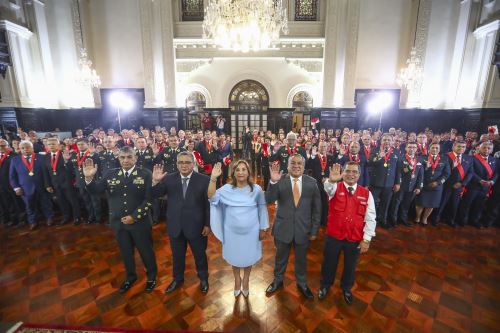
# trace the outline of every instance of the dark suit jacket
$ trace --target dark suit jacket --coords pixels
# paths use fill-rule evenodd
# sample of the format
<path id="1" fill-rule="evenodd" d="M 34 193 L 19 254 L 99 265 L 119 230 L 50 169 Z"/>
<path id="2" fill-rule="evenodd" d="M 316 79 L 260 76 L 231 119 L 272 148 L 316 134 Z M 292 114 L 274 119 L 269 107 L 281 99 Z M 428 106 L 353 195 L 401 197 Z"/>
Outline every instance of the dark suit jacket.
<path id="1" fill-rule="evenodd" d="M 18 155 L 13 151 L 11 151 L 4 160 L 1 166 L 0 167 L 0 191 L 5 191 L 3 190 L 11 189 L 9 178 L 10 167 L 12 159 Z"/>
<path id="2" fill-rule="evenodd" d="M 407 192 L 411 192 L 417 189 L 421 189 L 423 186 L 424 166 L 423 166 L 421 158 L 417 157 L 417 163 L 414 174 L 410 168 L 410 165 L 407 161 L 404 156 L 398 162 L 398 170 L 397 174 L 399 175 L 400 179 L 399 181 L 400 185 L 400 191 Z"/>
<path id="3" fill-rule="evenodd" d="M 462 159 L 461 164 L 464 170 L 464 180 L 461 179 L 460 174 L 458 170 L 454 165 L 453 161 L 448 155 L 444 153 L 443 158 L 448 164 L 450 168 L 451 172 L 449 177 L 446 181 L 444 187 L 451 188 L 455 183 L 460 182 L 462 183 L 462 186 L 467 186 L 471 179 L 472 179 L 473 173 L 472 167 L 473 165 L 472 157 L 468 155 L 462 154 Z"/>
<path id="4" fill-rule="evenodd" d="M 44 186 L 43 171 L 44 173 L 43 164 L 44 156 L 39 154 L 35 154 L 35 160 L 33 170 L 34 175 L 30 177 L 28 171 L 22 160 L 20 155 L 14 157 L 11 161 L 10 167 L 9 178 L 12 188 L 22 188 L 25 196 L 29 196 L 34 194 L 35 190 L 42 191 L 46 191 Z"/>
<path id="5" fill-rule="evenodd" d="M 315 179 L 306 175 L 302 175 L 302 189 L 300 199 L 297 207 L 294 206 L 293 193 L 290 176 L 285 174 L 278 183 L 269 185 L 268 189 L 265 193 L 267 203 L 278 201 L 278 206 L 275 219 L 272 230 L 273 236 L 278 240 L 285 243 L 290 243 L 294 241 L 298 244 L 302 244 L 307 242 L 310 235 L 317 235 L 321 220 L 321 202 L 320 193 Z"/>
<path id="6" fill-rule="evenodd" d="M 445 159 L 441 156 L 440 160 L 436 167 L 433 173 L 431 166 L 428 162 L 428 158 L 423 159 L 424 171 L 424 187 L 428 190 L 432 191 L 432 190 L 436 191 L 441 189 L 443 185 L 448 178 L 450 174 L 450 168 L 448 164 Z M 434 188 L 430 188 L 428 185 L 434 181 L 438 182 L 438 186 Z"/>
<path id="7" fill-rule="evenodd" d="M 150 171 L 136 166 L 131 175 L 126 179 L 121 168 L 112 169 L 107 171 L 101 179 L 95 179 L 86 186 L 89 192 L 96 195 L 107 191 L 109 210 L 109 220 L 112 228 L 116 230 L 121 229 L 133 230 L 135 229 L 150 228 L 151 224 L 150 211 L 152 207 L 152 197 L 151 193 L 152 175 Z M 132 216 L 135 222 L 134 224 L 126 225 L 121 222 L 121 218 L 128 215 Z"/>
<path id="8" fill-rule="evenodd" d="M 334 163 L 334 157 L 331 155 L 327 155 L 327 163 L 326 168 L 323 176 L 322 173 L 321 164 L 319 154 L 314 158 L 311 158 L 307 160 L 306 165 L 306 169 L 311 170 L 311 176 L 317 180 L 318 184 L 323 182 L 323 178 L 328 178 L 329 176 L 330 168 Z"/>
<path id="9" fill-rule="evenodd" d="M 393 185 L 398 184 L 400 180 L 400 176 L 397 174 L 398 170 L 397 166 L 398 162 L 401 158 L 400 154 L 395 150 L 392 151 L 390 156 L 387 161 L 387 167 L 384 166 L 385 162 L 385 159 L 379 157 L 379 148 L 373 148 L 368 163 L 368 165 L 372 167 L 369 182 L 370 186 L 377 187 L 393 187 Z"/>
<path id="10" fill-rule="evenodd" d="M 498 177 L 497 168 L 496 164 L 498 160 L 492 156 L 488 156 L 488 163 L 493 172 L 493 174 L 491 178 L 488 177 L 488 173 L 486 169 L 479 160 L 475 157 L 473 157 L 473 174 L 472 179 L 468 185 L 468 189 L 473 190 L 478 190 L 484 192 L 488 192 L 490 187 L 485 187 L 480 184 L 480 180 L 484 180 L 488 181 L 491 180 L 496 183 Z"/>
<path id="11" fill-rule="evenodd" d="M 49 187 L 58 188 L 72 188 L 72 173 L 70 164 L 65 164 L 64 159 L 61 152 L 59 155 L 59 158 L 56 167 L 56 175 L 53 174 L 51 162 L 51 153 L 47 153 L 44 157 L 45 157 L 43 162 L 44 170 L 44 183 L 45 188 Z"/>
<path id="12" fill-rule="evenodd" d="M 167 231 L 170 237 L 179 237 L 182 231 L 184 236 L 189 239 L 200 237 L 203 227 L 210 225 L 210 208 L 207 193 L 210 177 L 194 172 L 193 172 L 189 181 L 185 200 L 183 196 L 181 176 L 179 172 L 168 174 L 160 183 L 152 187 L 153 197 L 160 197 L 166 194 L 168 202 L 167 213 Z"/>
<path id="13" fill-rule="evenodd" d="M 366 159 L 364 154 L 358 154 L 360 163 L 360 177 L 357 183 L 359 185 L 366 187 L 369 185 L 369 179 L 368 170 L 366 166 L 367 164 L 367 159 Z M 349 154 L 345 154 L 341 158 L 337 158 L 337 162 L 335 163 L 338 163 L 343 166 L 345 163 L 349 161 Z"/>

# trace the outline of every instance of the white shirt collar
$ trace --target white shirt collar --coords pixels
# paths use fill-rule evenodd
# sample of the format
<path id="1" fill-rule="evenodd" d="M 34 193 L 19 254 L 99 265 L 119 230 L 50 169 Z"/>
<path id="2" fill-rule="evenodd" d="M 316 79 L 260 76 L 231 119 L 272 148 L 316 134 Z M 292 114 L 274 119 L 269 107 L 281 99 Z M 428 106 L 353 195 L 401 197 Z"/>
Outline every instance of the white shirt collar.
<path id="1" fill-rule="evenodd" d="M 188 176 L 184 176 L 181 174 L 180 173 L 181 179 L 187 178 L 190 179 L 193 173 L 193 170 Z"/>
<path id="2" fill-rule="evenodd" d="M 301 184 L 302 180 L 302 175 L 297 178 L 293 177 L 290 175 L 290 177 L 293 183 L 294 179 L 298 179 L 298 180 Z"/>
<path id="3" fill-rule="evenodd" d="M 353 192 L 355 192 L 357 188 L 357 184 L 351 185 L 349 185 L 345 182 L 343 182 L 346 189 L 348 189 L 348 187 L 352 187 L 354 189 Z"/>
<path id="4" fill-rule="evenodd" d="M 125 176 L 126 173 L 128 173 L 129 177 L 134 170 L 135 168 L 135 164 L 134 166 L 127 171 L 125 171 L 122 167 L 122 170 Z"/>

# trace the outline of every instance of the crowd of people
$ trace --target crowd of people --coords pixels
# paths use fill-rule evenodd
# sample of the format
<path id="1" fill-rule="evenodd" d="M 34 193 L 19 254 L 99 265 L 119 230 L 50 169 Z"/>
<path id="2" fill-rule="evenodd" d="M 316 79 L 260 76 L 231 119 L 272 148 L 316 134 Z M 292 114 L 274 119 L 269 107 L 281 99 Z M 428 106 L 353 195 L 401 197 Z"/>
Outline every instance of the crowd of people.
<path id="1" fill-rule="evenodd" d="M 169 294 L 183 284 L 187 244 L 193 253 L 202 292 L 208 292 L 207 236 L 211 231 L 223 244 L 223 257 L 232 266 L 235 280 L 234 296 L 248 296 L 251 267 L 262 257 L 261 242 L 270 226 L 266 204 L 276 203 L 277 207 L 272 229 L 276 247 L 275 278 L 266 291 L 271 294 L 282 286 L 290 251 L 294 248 L 296 285 L 306 298 L 314 297 L 307 284 L 306 255 L 309 242 L 316 239 L 320 225 L 325 227 L 324 260 L 319 298 L 324 298 L 333 283 L 339 251 L 344 251 L 344 270 L 341 283 L 346 303 L 352 302 L 351 288 L 354 283 L 354 269 L 359 254 L 367 251 L 377 225 L 389 229 L 397 226 L 434 225 L 445 222 L 452 227 L 469 225 L 481 228 L 499 225 L 500 187 L 497 182 L 500 166 L 500 141 L 497 128 L 491 126 L 485 134 L 470 131 L 462 135 L 453 129 L 444 133 L 435 133 L 428 129 L 418 133 L 391 128 L 386 132 L 367 130 L 310 128 L 287 133 L 282 128 L 276 133 L 246 127 L 240 138 L 241 150 L 236 148 L 235 138 L 225 134 L 218 118 L 216 129 L 182 130 L 161 128 L 132 130 L 96 129 L 86 135 L 78 129 L 72 137 L 61 138 L 56 131 L 39 138 L 35 131 L 26 132 L 19 128 L 0 139 L 0 221 L 4 226 L 38 228 L 41 216 L 48 227 L 54 224 L 54 206 L 61 213 L 59 224 L 104 224 L 105 218 L 115 233 L 125 265 L 126 277 L 119 291 L 126 292 L 137 279 L 133 251 L 137 247 L 147 270 L 147 292 L 155 289 L 157 269 L 150 228 L 158 222 L 166 209 L 167 230 L 173 257 L 173 280 L 165 291 Z"/>

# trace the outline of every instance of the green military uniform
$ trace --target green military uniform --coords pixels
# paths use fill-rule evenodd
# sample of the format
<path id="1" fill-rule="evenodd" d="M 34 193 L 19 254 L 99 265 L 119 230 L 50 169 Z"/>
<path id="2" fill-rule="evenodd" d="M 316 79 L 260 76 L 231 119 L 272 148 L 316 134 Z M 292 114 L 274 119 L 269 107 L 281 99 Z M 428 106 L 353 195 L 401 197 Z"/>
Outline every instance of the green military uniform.
<path id="1" fill-rule="evenodd" d="M 137 167 L 133 167 L 130 174 L 127 178 L 124 170 L 120 168 L 112 169 L 105 173 L 101 179 L 95 180 L 86 185 L 90 193 L 100 194 L 106 191 L 109 205 L 109 219 L 111 228 L 114 229 L 116 238 L 118 242 L 127 273 L 126 281 L 135 281 L 137 278 L 135 267 L 134 252 L 134 245 L 139 251 L 140 255 L 147 270 L 147 276 L 149 281 L 156 280 L 157 268 L 151 232 L 152 228 L 150 214 L 152 198 L 151 194 L 152 178 L 152 174 L 149 170 Z M 130 216 L 134 219 L 134 224 L 122 224 L 121 219 L 126 216 Z"/>
<path id="2" fill-rule="evenodd" d="M 154 160 L 155 157 L 152 149 L 148 147 L 144 151 L 136 150 L 137 161 L 136 164 L 139 167 L 147 169 L 151 171 L 153 170 Z"/>
<path id="3" fill-rule="evenodd" d="M 186 151 L 186 149 L 177 147 L 176 148 L 172 148 L 168 146 L 163 149 L 158 155 L 155 159 L 155 164 L 161 164 L 165 167 L 163 167 L 164 172 L 167 172 L 168 174 L 172 173 L 177 172 L 177 165 L 176 167 L 177 159 L 177 155 L 181 152 Z"/>
<path id="4" fill-rule="evenodd" d="M 108 170 L 120 167 L 119 161 L 116 155 L 111 151 L 106 150 L 97 154 L 98 162 L 97 162 L 99 166 L 98 167 L 99 177 L 102 177 Z"/>
<path id="5" fill-rule="evenodd" d="M 292 149 L 287 146 L 282 146 L 279 150 L 270 157 L 269 160 L 271 162 L 279 161 L 280 163 L 280 170 L 284 172 L 282 173 L 287 173 L 288 171 L 288 161 L 289 157 L 295 154 L 299 154 L 304 157 L 307 161 L 307 155 L 305 149 L 299 146 L 296 147 Z"/>

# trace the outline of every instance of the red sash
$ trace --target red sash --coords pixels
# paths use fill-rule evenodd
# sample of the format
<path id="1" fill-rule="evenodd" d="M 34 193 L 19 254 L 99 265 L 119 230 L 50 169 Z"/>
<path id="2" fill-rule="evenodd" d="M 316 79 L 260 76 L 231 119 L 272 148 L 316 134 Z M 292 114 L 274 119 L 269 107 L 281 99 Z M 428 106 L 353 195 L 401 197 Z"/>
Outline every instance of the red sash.
<path id="1" fill-rule="evenodd" d="M 387 163 L 393 150 L 392 146 L 387 152 L 384 157 L 384 164 L 387 165 Z"/>
<path id="2" fill-rule="evenodd" d="M 367 149 L 366 146 L 363 146 L 363 148 L 366 158 L 368 159 L 370 156 L 371 150 L 371 146 L 370 149 Z"/>
<path id="3" fill-rule="evenodd" d="M 77 165 L 80 169 L 83 163 L 86 159 L 89 153 L 89 151 L 88 149 L 80 159 L 80 153 L 77 153 Z"/>
<path id="4" fill-rule="evenodd" d="M 493 175 L 493 172 L 489 164 L 488 165 L 487 157 L 485 160 L 479 153 L 475 153 L 474 156 L 483 166 L 487 171 L 488 175 L 488 178 L 491 179 Z"/>
<path id="5" fill-rule="evenodd" d="M 458 158 L 453 152 L 449 152 L 448 155 L 451 160 L 452 160 L 458 171 L 460 175 L 460 179 L 463 180 L 465 175 L 463 167 Z"/>
<path id="6" fill-rule="evenodd" d="M 418 148 L 422 155 L 427 155 L 427 148 L 419 144 L 418 143 Z"/>
<path id="7" fill-rule="evenodd" d="M 208 153 L 211 149 L 211 144 L 209 142 L 205 141 L 205 145 Z"/>
<path id="8" fill-rule="evenodd" d="M 4 155 L 0 160 L 0 167 L 2 166 L 4 161 L 8 156 L 11 152 L 10 148 L 9 150 L 8 148 L 4 154 Z"/>
<path id="9" fill-rule="evenodd" d="M 193 151 L 193 154 L 199 166 L 203 168 L 204 166 L 204 161 L 202 160 L 201 156 L 198 151 Z"/>
<path id="10" fill-rule="evenodd" d="M 429 155 L 428 158 L 428 166 L 430 163 L 432 170 L 433 174 L 434 173 L 440 160 L 440 155 L 437 155 L 435 160 L 432 163 L 432 155 Z"/>
<path id="11" fill-rule="evenodd" d="M 264 143 L 262 144 L 262 148 L 263 154 L 262 152 L 263 157 L 268 157 L 269 155 L 268 151 L 268 147 L 266 143 Z"/>
<path id="12" fill-rule="evenodd" d="M 297 148 L 298 147 L 294 147 L 293 149 L 293 153 L 291 149 L 290 151 L 290 147 L 286 146 L 286 148 L 290 156 L 291 156 L 295 154 L 296 154 Z"/>
<path id="13" fill-rule="evenodd" d="M 57 165 L 60 155 L 60 152 L 58 151 L 57 150 L 55 158 L 53 160 L 52 153 L 50 153 L 50 161 L 52 170 L 55 175 L 56 171 Z"/>
<path id="14" fill-rule="evenodd" d="M 355 161 L 358 165 L 360 162 L 360 158 L 358 153 L 356 156 L 356 160 L 355 158 L 354 163 Z M 351 154 L 349 152 L 349 161 L 353 161 L 353 158 Z"/>
<path id="15" fill-rule="evenodd" d="M 408 154 L 405 154 L 405 158 L 408 163 L 412 168 L 412 175 L 413 177 L 416 171 L 417 158 L 415 156 L 412 161 Z"/>
<path id="16" fill-rule="evenodd" d="M 23 155 L 21 155 L 21 158 L 23 163 L 26 167 L 28 171 L 30 176 L 33 176 L 33 172 L 35 159 L 35 155 L 33 152 L 31 155 L 31 159 L 30 163 L 28 163 L 25 156 Z"/>
<path id="17" fill-rule="evenodd" d="M 225 164 L 226 166 L 230 164 L 231 160 L 230 155 L 229 155 L 227 156 L 223 159 L 224 166 Z"/>
<path id="18" fill-rule="evenodd" d="M 325 155 L 323 156 L 319 155 L 319 158 L 321 169 L 323 172 L 323 174 L 326 169 L 327 163 L 327 156 Z"/>

